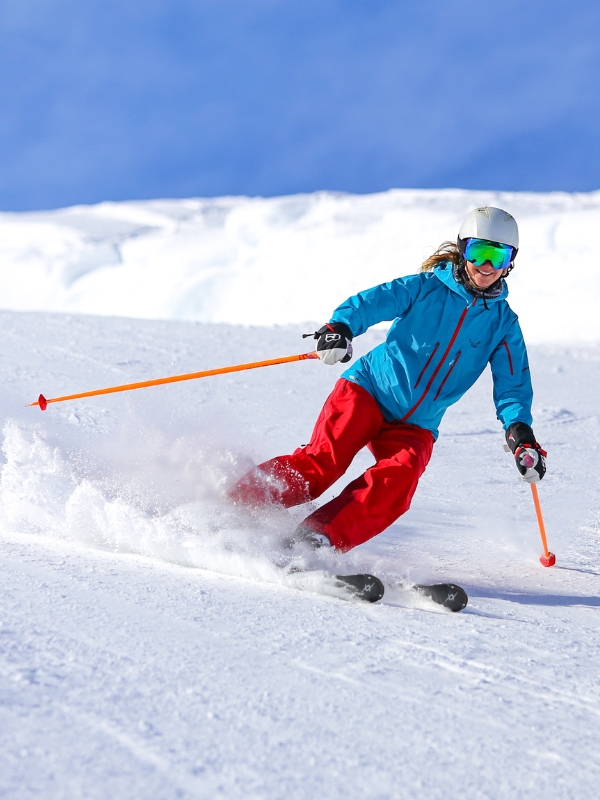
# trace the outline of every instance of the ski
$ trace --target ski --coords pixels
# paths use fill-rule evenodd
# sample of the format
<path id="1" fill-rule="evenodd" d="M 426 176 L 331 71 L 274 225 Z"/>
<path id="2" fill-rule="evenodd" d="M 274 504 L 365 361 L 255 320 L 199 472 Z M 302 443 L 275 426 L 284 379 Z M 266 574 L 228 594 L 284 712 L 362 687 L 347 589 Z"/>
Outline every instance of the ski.
<path id="1" fill-rule="evenodd" d="M 385 589 L 381 580 L 374 576 L 369 574 L 357 574 L 353 575 L 337 575 L 333 576 L 337 585 L 346 590 L 353 596 L 364 601 L 372 603 L 376 602 L 383 597 Z"/>
<path id="2" fill-rule="evenodd" d="M 375 576 L 368 573 L 362 573 L 351 575 L 331 575 L 330 579 L 336 589 L 342 589 L 350 596 L 367 602 L 374 603 L 382 599 L 385 592 L 385 588 L 383 582 Z M 411 586 L 410 590 L 428 598 L 434 602 L 454 612 L 462 611 L 468 604 L 468 596 L 463 588 L 453 583 L 442 583 L 427 585 L 419 584 Z"/>
<path id="3" fill-rule="evenodd" d="M 424 585 L 415 585 L 411 587 L 416 592 L 429 598 L 434 602 L 443 606 L 454 612 L 462 611 L 468 603 L 468 596 L 464 589 L 456 584 L 448 583 L 440 583 L 442 584 Z"/>

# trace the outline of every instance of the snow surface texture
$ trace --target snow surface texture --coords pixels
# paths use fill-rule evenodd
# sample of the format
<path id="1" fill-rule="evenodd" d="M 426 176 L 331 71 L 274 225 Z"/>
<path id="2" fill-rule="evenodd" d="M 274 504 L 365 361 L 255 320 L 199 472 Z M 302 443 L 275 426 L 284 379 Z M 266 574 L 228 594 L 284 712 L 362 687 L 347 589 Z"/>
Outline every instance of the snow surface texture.
<path id="1" fill-rule="evenodd" d="M 472 208 L 486 204 L 504 207 L 516 216 L 522 236 L 517 268 L 510 278 L 511 304 L 520 316 L 528 342 L 600 340 L 600 273 L 597 268 L 596 231 L 600 229 L 600 192 L 579 195 L 472 192 L 455 190 L 435 191 L 393 190 L 385 193 L 363 196 L 325 193 L 274 198 L 226 198 L 103 204 L 41 213 L 0 214 L 0 294 L 3 309 L 39 310 L 257 325 L 300 323 L 307 320 L 326 321 L 337 304 L 355 291 L 414 272 L 442 240 L 455 240 L 462 220 Z"/>
<path id="2" fill-rule="evenodd" d="M 536 432 L 549 451 L 549 474 L 539 489 L 558 566 L 545 571 L 537 560 L 541 550 L 529 489 L 519 479 L 494 417 L 489 374 L 446 416 L 432 461 L 409 513 L 382 535 L 345 556 L 299 553 L 297 564 L 346 572 L 370 570 L 384 577 L 388 588 L 383 602 L 373 607 L 320 595 L 320 577 L 288 574 L 275 567 L 289 559 L 280 542 L 307 510 L 270 509 L 252 519 L 225 506 L 221 493 L 251 462 L 290 450 L 308 439 L 317 412 L 341 369 L 311 361 L 37 409 L 23 406 L 42 390 L 49 395 L 302 351 L 301 327 L 257 328 L 2 311 L 0 322 L 2 396 L 5 418 L 1 480 L 0 743 L 0 796 L 20 798 L 345 798 L 595 798 L 600 784 L 597 739 L 600 714 L 599 654 L 599 423 L 600 347 L 533 347 L 531 357 L 536 391 Z M 406 581 L 456 580 L 468 589 L 471 604 L 455 616 L 402 589 Z M 356 341 L 359 354 L 381 340 L 383 332 L 373 331 Z M 371 463 L 368 454 L 360 453 L 347 479 Z"/>
<path id="3" fill-rule="evenodd" d="M 0 312 L 0 387 L 3 411 L 0 491 L 0 797 L 60 799 L 226 798 L 496 800 L 598 797 L 600 544 L 600 464 L 598 279 L 591 249 L 600 210 L 600 195 L 495 195 L 449 192 L 389 192 L 368 198 L 326 194 L 267 200 L 231 199 L 115 204 L 37 214 L 0 215 L 1 297 L 14 310 Z M 346 555 L 287 551 L 282 544 L 308 508 L 245 514 L 224 504 L 223 491 L 252 464 L 307 442 L 315 419 L 342 368 L 311 361 L 51 406 L 44 412 L 23 406 L 43 392 L 46 397 L 305 351 L 314 343 L 299 337 L 349 293 L 411 270 L 441 239 L 452 238 L 466 210 L 485 202 L 507 206 L 520 221 L 523 237 L 518 269 L 510 276 L 511 294 L 530 340 L 563 339 L 529 348 L 535 389 L 535 432 L 549 452 L 549 472 L 539 491 L 557 567 L 544 570 L 530 490 L 519 478 L 494 414 L 489 371 L 445 417 L 430 465 L 409 512 L 382 535 Z M 339 599 L 323 573 L 367 571 L 383 577 L 387 596 L 375 607 Z M 455 580 L 470 592 L 468 609 L 454 615 L 409 592 L 406 583 Z M 318 502 L 328 499 L 372 461 L 363 451 L 345 478 Z M 384 330 L 372 330 L 355 342 L 358 356 L 382 340 Z M 23 310 L 125 314 L 129 319 Z M 135 320 L 134 315 L 202 320 Z M 311 567 L 308 577 L 288 567 Z"/>

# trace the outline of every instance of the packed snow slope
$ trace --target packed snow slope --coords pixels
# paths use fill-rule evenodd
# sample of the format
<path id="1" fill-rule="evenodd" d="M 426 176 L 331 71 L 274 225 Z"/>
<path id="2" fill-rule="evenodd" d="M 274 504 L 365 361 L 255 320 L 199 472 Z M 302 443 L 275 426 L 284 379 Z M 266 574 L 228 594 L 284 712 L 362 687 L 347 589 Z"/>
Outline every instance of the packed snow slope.
<path id="1" fill-rule="evenodd" d="M 308 440 L 315 417 L 341 370 L 311 361 L 36 409 L 23 406 L 43 392 L 48 396 L 304 351 L 303 326 L 259 327 L 6 311 L 0 314 L 0 387 L 4 423 L 0 489 L 0 796 L 9 798 L 162 800 L 196 798 L 436 800 L 590 799 L 598 797 L 600 546 L 600 422 L 598 413 L 599 345 L 534 346 L 531 350 L 537 436 L 549 452 L 549 472 L 539 489 L 557 567 L 544 570 L 529 488 L 520 481 L 494 416 L 489 373 L 448 414 L 412 509 L 385 533 L 346 555 L 299 552 L 292 561 L 280 542 L 308 509 L 247 514 L 226 505 L 222 493 L 252 462 L 287 451 Z M 384 601 L 372 607 L 323 594 L 324 580 L 280 569 L 287 564 L 332 571 L 373 570 L 388 586 Z M 465 585 L 471 597 L 466 611 L 454 615 L 411 596 L 405 582 L 449 580 Z M 320 288 L 333 298 L 337 272 L 315 281 L 311 315 L 318 316 Z M 375 330 L 356 340 L 359 354 L 379 342 L 385 333 Z M 367 453 L 359 454 L 348 479 L 371 463 Z M 141 295 L 150 297 L 152 277 L 138 285 Z M 136 302 L 133 284 L 120 291 Z"/>
<path id="2" fill-rule="evenodd" d="M 0 307 L 15 310 L 37 310 L 258 325 L 301 323 L 307 320 L 327 320 L 336 304 L 356 291 L 415 271 L 443 240 L 454 240 L 464 216 L 473 208 L 485 204 L 504 207 L 516 216 L 522 236 L 517 268 L 511 276 L 511 303 L 519 314 L 528 342 L 600 340 L 600 273 L 597 267 L 596 231 L 600 230 L 600 192 L 576 195 L 474 192 L 454 190 L 434 191 L 393 190 L 385 193 L 363 196 L 323 193 L 275 198 L 226 198 L 103 204 L 41 213 L 0 214 Z"/>

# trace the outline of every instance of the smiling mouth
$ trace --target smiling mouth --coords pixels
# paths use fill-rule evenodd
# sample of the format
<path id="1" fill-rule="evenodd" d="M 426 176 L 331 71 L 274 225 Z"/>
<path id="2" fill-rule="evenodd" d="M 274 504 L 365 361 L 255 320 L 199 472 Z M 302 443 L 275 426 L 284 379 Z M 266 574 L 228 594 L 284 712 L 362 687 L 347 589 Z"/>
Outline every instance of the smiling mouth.
<path id="1" fill-rule="evenodd" d="M 495 274 L 495 270 L 491 269 L 487 271 L 480 267 L 475 266 L 476 271 L 480 274 L 486 277 L 488 277 L 494 274 Z"/>

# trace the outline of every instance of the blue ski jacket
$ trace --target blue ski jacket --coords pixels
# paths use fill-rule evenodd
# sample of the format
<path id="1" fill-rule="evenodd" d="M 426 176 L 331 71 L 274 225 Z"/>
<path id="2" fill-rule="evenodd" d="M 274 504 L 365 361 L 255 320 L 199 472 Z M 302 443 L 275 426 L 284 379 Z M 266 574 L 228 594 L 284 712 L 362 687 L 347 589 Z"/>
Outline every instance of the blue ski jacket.
<path id="1" fill-rule="evenodd" d="M 447 408 L 458 400 L 474 384 L 489 362 L 491 366 L 494 388 L 493 395 L 498 417 L 505 429 L 516 420 L 532 425 L 531 406 L 533 395 L 526 349 L 517 316 L 510 308 L 506 299 L 508 292 L 505 282 L 498 297 L 482 299 L 473 295 L 455 279 L 451 262 L 443 262 L 432 271 L 411 275 L 371 288 L 348 299 L 335 310 L 331 321 L 346 323 L 355 338 L 377 323 L 394 320 L 385 340 L 343 373 L 342 377 L 363 387 L 375 398 L 385 418 L 391 422 L 402 422 L 428 429 L 437 438 L 439 425 Z"/>

